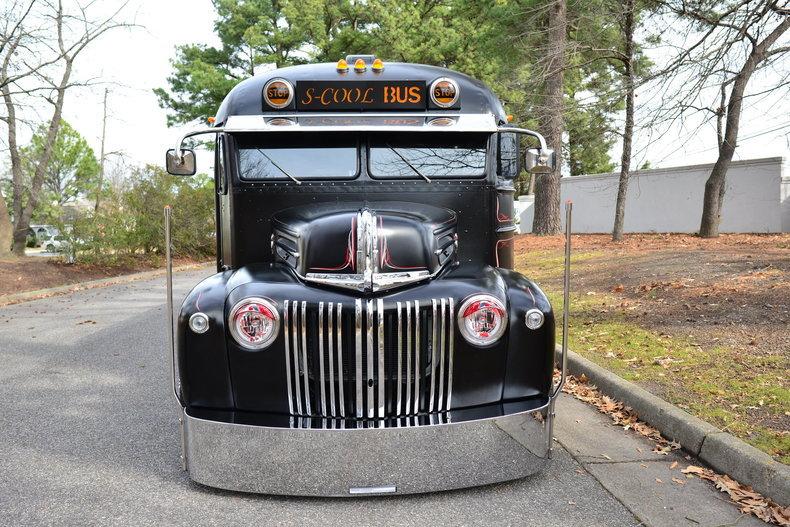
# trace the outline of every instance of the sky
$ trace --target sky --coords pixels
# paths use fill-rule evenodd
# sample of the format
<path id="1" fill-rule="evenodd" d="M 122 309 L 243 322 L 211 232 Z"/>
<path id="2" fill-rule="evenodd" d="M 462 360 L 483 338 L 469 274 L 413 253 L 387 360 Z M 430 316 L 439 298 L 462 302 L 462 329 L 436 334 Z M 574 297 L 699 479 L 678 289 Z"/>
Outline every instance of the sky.
<path id="1" fill-rule="evenodd" d="M 210 0 L 133 0 L 127 11 L 128 17 L 143 28 L 128 30 L 122 29 L 106 34 L 82 55 L 75 72 L 78 78 L 97 77 L 108 81 L 109 95 L 107 133 L 107 151 L 123 151 L 129 164 L 162 163 L 165 151 L 179 135 L 179 130 L 166 127 L 166 110 L 159 108 L 153 89 L 166 86 L 176 45 L 191 43 L 217 44 L 218 40 L 213 31 L 215 14 Z M 735 159 L 790 155 L 790 102 L 774 96 L 765 99 L 755 98 L 747 102 L 742 120 L 739 144 Z M 644 133 L 638 134 L 635 143 L 635 166 L 640 166 L 647 160 L 654 168 L 712 162 L 716 159 L 715 127 L 711 125 L 675 127 L 658 136 L 649 137 Z M 101 134 L 103 85 L 71 91 L 68 95 L 64 111 L 65 118 L 90 142 L 98 156 Z M 199 162 L 199 171 L 208 170 L 206 155 Z M 613 159 L 619 160 L 619 145 L 611 153 Z M 654 94 L 641 92 L 639 97 L 648 98 Z"/>

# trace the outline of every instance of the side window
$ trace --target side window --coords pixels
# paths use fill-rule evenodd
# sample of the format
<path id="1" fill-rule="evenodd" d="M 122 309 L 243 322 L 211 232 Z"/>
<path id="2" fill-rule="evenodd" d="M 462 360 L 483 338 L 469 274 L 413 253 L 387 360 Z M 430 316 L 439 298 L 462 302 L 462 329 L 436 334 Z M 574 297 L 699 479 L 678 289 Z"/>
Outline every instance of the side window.
<path id="1" fill-rule="evenodd" d="M 514 133 L 499 133 L 499 173 L 501 178 L 514 179 L 518 177 L 519 170 L 518 135 Z"/>
<path id="2" fill-rule="evenodd" d="M 222 137 L 219 135 L 217 139 L 215 164 L 216 184 L 217 192 L 223 195 L 226 193 L 227 187 L 227 182 L 225 165 L 224 142 Z"/>

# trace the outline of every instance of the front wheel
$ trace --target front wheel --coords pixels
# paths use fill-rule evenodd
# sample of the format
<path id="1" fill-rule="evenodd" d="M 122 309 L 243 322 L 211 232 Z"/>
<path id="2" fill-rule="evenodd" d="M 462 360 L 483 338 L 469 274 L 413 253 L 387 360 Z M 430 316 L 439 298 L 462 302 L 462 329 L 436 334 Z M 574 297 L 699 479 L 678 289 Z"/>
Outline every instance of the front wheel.
<path id="1" fill-rule="evenodd" d="M 46 251 L 52 253 L 56 252 L 55 251 L 55 248 L 53 244 L 48 244 L 46 247 Z"/>

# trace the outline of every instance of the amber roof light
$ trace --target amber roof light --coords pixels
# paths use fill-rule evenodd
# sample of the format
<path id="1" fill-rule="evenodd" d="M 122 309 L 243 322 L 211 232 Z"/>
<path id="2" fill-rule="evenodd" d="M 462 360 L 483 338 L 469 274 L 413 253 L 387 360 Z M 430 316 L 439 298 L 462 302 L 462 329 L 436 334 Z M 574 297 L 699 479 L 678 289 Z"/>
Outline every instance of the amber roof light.
<path id="1" fill-rule="evenodd" d="M 360 73 L 366 71 L 367 67 L 365 62 L 363 59 L 359 58 L 355 61 L 354 67 L 355 71 Z"/>
<path id="2" fill-rule="evenodd" d="M 347 61 L 344 59 L 340 59 L 337 63 L 336 67 L 337 71 L 341 73 L 345 73 L 348 71 L 349 67 Z"/>
<path id="3" fill-rule="evenodd" d="M 375 72 L 379 72 L 383 71 L 384 67 L 384 64 L 382 60 L 378 58 L 376 58 L 373 62 L 371 69 Z"/>

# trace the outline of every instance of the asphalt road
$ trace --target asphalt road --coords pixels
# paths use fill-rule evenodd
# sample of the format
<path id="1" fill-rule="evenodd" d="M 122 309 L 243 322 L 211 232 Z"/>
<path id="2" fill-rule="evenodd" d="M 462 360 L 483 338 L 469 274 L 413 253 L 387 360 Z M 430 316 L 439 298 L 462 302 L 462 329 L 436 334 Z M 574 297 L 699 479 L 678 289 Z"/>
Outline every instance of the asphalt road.
<path id="1" fill-rule="evenodd" d="M 327 500 L 262 496 L 217 491 L 192 483 L 180 467 L 176 405 L 169 391 L 165 357 L 164 282 L 161 278 L 87 291 L 0 308 L 0 525 L 267 525 L 272 524 L 493 525 L 590 526 L 763 525 L 748 517 L 739 517 L 738 511 L 704 481 L 690 480 L 684 485 L 673 483 L 672 461 L 688 464 L 680 455 L 656 456 L 646 440 L 609 425 L 607 418 L 584 404 L 566 397 L 559 404 L 556 459 L 544 473 L 523 480 L 474 489 L 415 496 Z M 176 294 L 180 299 L 205 271 L 176 275 Z"/>

